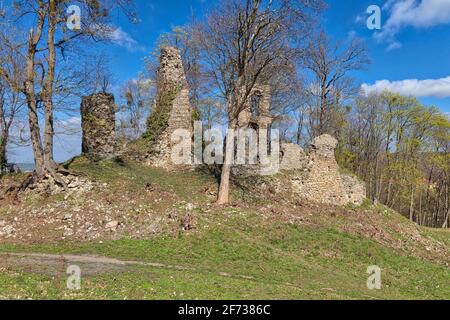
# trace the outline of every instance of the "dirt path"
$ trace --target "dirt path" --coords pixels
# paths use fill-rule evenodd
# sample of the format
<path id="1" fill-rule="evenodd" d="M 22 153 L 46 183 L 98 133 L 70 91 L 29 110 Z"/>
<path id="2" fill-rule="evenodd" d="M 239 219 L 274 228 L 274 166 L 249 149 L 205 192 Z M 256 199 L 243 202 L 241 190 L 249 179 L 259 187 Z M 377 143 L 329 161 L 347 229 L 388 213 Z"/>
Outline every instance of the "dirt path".
<path id="1" fill-rule="evenodd" d="M 52 276 L 57 276 L 66 273 L 67 268 L 72 265 L 80 266 L 84 276 L 93 276 L 107 273 L 111 273 L 132 271 L 133 267 L 161 268 L 166 269 L 178 270 L 201 271 L 189 267 L 138 261 L 125 261 L 112 258 L 90 255 L 56 255 L 36 253 L 0 253 L 0 268 L 17 268 L 27 272 L 37 273 Z M 238 278 L 250 280 L 255 280 L 255 278 L 250 276 L 233 275 L 223 272 L 218 272 L 219 276 Z"/>
<path id="2" fill-rule="evenodd" d="M 25 271 L 44 274 L 54 276 L 66 271 L 68 266 L 73 265 L 77 265 L 83 270 L 83 274 L 90 276 L 107 273 L 128 271 L 133 267 L 138 266 L 156 268 L 160 268 L 182 270 L 194 270 L 188 267 L 165 265 L 166 264 L 144 262 L 140 261 L 126 261 L 105 257 L 86 255 L 57 255 L 34 253 L 0 253 L 0 267 L 9 268 L 17 267 Z"/>

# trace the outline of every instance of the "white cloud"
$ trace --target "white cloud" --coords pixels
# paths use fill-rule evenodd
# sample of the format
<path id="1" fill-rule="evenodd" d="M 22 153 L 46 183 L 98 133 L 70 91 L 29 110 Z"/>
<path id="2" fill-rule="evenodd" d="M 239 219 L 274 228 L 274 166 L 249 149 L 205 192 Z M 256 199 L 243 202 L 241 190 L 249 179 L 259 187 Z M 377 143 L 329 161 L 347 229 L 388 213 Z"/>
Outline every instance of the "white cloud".
<path id="1" fill-rule="evenodd" d="M 96 33 L 102 39 L 110 41 L 115 44 L 125 48 L 131 51 L 143 51 L 146 49 L 137 42 L 131 35 L 126 32 L 119 25 L 119 27 L 112 24 L 108 25 L 104 24 L 96 24 L 91 26 L 92 31 Z"/>
<path id="2" fill-rule="evenodd" d="M 423 28 L 427 28 L 450 23 L 450 0 L 389 0 L 383 7 L 384 10 L 389 12 L 389 16 L 384 24 L 383 23 L 382 31 L 375 34 L 375 38 L 380 41 L 390 43 L 390 49 L 400 48 L 399 44 L 395 39 L 396 34 L 400 32 L 403 29 L 408 27 Z"/>
<path id="3" fill-rule="evenodd" d="M 149 89 L 155 86 L 156 85 L 156 81 L 154 79 L 150 79 L 146 78 L 142 79 L 138 78 L 140 79 L 132 79 L 131 81 L 132 83 L 141 87 L 144 89 Z"/>
<path id="4" fill-rule="evenodd" d="M 443 98 L 450 97 L 450 75 L 449 77 L 438 79 L 428 79 L 424 80 L 412 79 L 397 81 L 381 80 L 371 85 L 363 83 L 362 88 L 366 94 L 374 92 L 381 92 L 385 90 L 398 93 L 406 96 L 425 97 L 430 97 Z"/>
<path id="5" fill-rule="evenodd" d="M 55 134 L 60 134 L 65 135 L 76 134 L 80 132 L 81 132 L 81 118 L 79 117 L 71 117 L 65 120 L 56 121 L 55 128 Z"/>
<path id="6" fill-rule="evenodd" d="M 134 39 L 120 27 L 118 27 L 114 29 L 109 36 L 110 40 L 114 43 L 118 45 L 126 48 L 129 50 L 134 50 L 139 49 L 139 47 L 138 42 Z"/>
<path id="7" fill-rule="evenodd" d="M 390 43 L 386 50 L 389 51 L 390 51 L 402 48 L 403 45 L 399 42 L 398 41 L 394 41 Z"/>

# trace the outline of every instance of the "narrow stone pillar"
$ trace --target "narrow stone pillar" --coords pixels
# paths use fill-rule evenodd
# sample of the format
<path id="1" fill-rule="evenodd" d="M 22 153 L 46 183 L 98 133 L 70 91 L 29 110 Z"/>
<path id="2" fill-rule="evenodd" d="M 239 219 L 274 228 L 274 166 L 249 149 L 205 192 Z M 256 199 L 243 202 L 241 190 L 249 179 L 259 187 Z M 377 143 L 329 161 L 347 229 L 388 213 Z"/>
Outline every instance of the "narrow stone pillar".
<path id="1" fill-rule="evenodd" d="M 82 153 L 86 155 L 92 160 L 97 161 L 112 158 L 116 155 L 116 141 L 115 118 L 116 109 L 114 95 L 107 93 L 98 93 L 82 98 L 81 109 L 82 130 L 83 134 L 82 141 Z"/>
<path id="2" fill-rule="evenodd" d="M 147 131 L 144 137 L 148 138 L 153 152 L 148 160 L 148 164 L 170 170 L 175 170 L 191 166 L 191 164 L 182 165 L 173 163 L 172 155 L 172 151 L 175 144 L 172 141 L 172 135 L 180 129 L 192 136 L 193 132 L 192 119 L 192 112 L 189 97 L 189 88 L 185 73 L 181 56 L 177 48 L 168 46 L 161 49 L 160 64 L 157 74 L 157 90 L 155 102 L 150 116 L 147 122 Z M 185 157 L 192 159 L 192 155 L 188 154 Z M 187 145 L 185 149 L 190 149 L 192 145 Z M 187 143 L 191 143 L 190 139 Z"/>

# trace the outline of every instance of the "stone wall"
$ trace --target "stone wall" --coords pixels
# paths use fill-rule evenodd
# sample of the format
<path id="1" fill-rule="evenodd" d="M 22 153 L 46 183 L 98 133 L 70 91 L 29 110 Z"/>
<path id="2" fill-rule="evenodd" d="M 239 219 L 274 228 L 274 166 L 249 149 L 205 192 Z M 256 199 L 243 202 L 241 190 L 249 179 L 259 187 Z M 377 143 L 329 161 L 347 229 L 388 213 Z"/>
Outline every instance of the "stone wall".
<path id="1" fill-rule="evenodd" d="M 367 196 L 367 192 L 365 183 L 358 179 L 356 176 L 344 174 L 341 174 L 342 184 L 343 182 L 344 192 L 345 196 L 342 203 L 348 203 L 357 205 L 361 205 Z"/>
<path id="2" fill-rule="evenodd" d="M 233 174 L 242 177 L 262 176 L 274 174 L 279 170 L 288 172 L 291 191 L 308 200 L 323 203 L 339 205 L 345 205 L 349 203 L 361 205 L 366 196 L 365 185 L 355 177 L 341 175 L 339 167 L 335 157 L 335 150 L 338 144 L 337 140 L 329 135 L 324 135 L 314 139 L 308 155 L 298 144 L 288 143 L 280 143 L 280 158 L 275 154 L 270 155 L 271 164 L 267 165 L 235 165 L 232 169 Z M 246 107 L 239 116 L 239 128 L 251 127 L 260 130 L 268 130 L 274 119 L 270 116 L 271 93 L 270 86 L 257 84 L 249 97 L 256 95 L 260 96 L 258 115 L 253 114 L 251 98 Z"/>
<path id="3" fill-rule="evenodd" d="M 348 175 L 342 175 L 338 164 L 335 157 L 335 150 L 339 142 L 330 135 L 323 135 L 315 139 L 312 144 L 309 154 L 298 160 L 303 166 L 299 172 L 293 173 L 292 183 L 293 191 L 303 198 L 317 202 L 338 205 L 343 205 L 350 204 L 360 205 L 366 197 L 366 192 L 365 185 L 356 178 Z"/>
<path id="4" fill-rule="evenodd" d="M 303 149 L 299 145 L 291 143 L 281 143 L 281 170 L 299 170 L 305 167 L 306 163 L 306 155 Z"/>
<path id="5" fill-rule="evenodd" d="M 284 174 L 280 176 L 281 180 L 277 178 L 268 181 L 269 184 L 277 184 L 279 189 L 289 190 L 291 192 L 306 200 L 315 202 L 342 206 L 348 204 L 361 205 L 366 197 L 366 188 L 364 183 L 354 176 L 341 174 L 340 169 L 335 157 L 335 152 L 338 142 L 336 139 L 328 135 L 324 135 L 315 139 L 312 144 L 308 154 L 296 144 L 288 143 L 282 143 L 280 149 L 280 164 L 279 168 Z M 233 174 L 237 175 L 244 179 L 264 175 L 261 166 L 243 165 L 233 167 Z M 279 188 L 280 183 L 285 184 L 283 188 Z"/>
<path id="6" fill-rule="evenodd" d="M 108 93 L 98 93 L 82 98 L 81 109 L 82 133 L 83 131 L 82 142 L 82 153 L 86 155 L 92 160 L 98 161 L 98 160 L 111 158 L 116 155 L 116 145 L 115 114 L 117 110 L 115 103 L 114 96 Z"/>
<path id="7" fill-rule="evenodd" d="M 163 127 L 161 132 L 149 132 L 150 135 L 154 135 L 152 143 L 153 154 L 148 158 L 148 164 L 154 166 L 169 169 L 173 169 L 177 167 L 171 160 L 172 148 L 175 144 L 171 141 L 172 135 L 177 129 L 184 129 L 189 131 L 191 135 L 193 131 L 192 124 L 192 112 L 189 99 L 189 88 L 185 74 L 181 56 L 177 48 L 173 47 L 163 47 L 161 50 L 160 61 L 160 65 L 157 72 L 157 92 L 152 115 L 150 115 L 150 122 L 156 118 L 162 118 L 167 117 L 167 123 L 160 123 Z"/>
<path id="8" fill-rule="evenodd" d="M 238 127 L 242 129 L 250 128 L 256 131 L 257 140 L 258 147 L 260 143 L 260 133 L 265 134 L 270 127 L 273 121 L 273 118 L 270 113 L 270 109 L 272 97 L 271 87 L 268 85 L 256 84 L 253 88 L 244 109 L 241 112 L 238 117 Z M 249 159 L 245 159 L 247 164 L 243 165 L 234 165 L 232 168 L 232 174 L 240 176 L 271 175 L 279 170 L 279 159 L 278 154 L 268 154 L 269 162 L 263 165 L 259 160 L 257 164 L 249 164 Z M 257 115 L 252 114 L 252 100 L 255 96 L 259 97 L 259 103 L 257 106 Z"/>
<path id="9" fill-rule="evenodd" d="M 308 163 L 305 169 L 306 174 L 300 179 L 293 179 L 294 190 L 301 196 L 307 199 L 322 203 L 343 204 L 344 188 L 339 171 L 339 167 L 335 159 L 334 151 L 337 145 L 337 140 L 327 135 L 316 138 L 311 146 L 311 150 L 308 159 Z"/>

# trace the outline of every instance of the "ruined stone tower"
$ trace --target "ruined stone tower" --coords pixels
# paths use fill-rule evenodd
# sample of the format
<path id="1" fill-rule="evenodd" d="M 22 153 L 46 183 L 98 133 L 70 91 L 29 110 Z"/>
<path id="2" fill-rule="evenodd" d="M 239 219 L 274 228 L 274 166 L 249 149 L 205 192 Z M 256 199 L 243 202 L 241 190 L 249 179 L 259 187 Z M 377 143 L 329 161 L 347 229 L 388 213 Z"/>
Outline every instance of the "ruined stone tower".
<path id="1" fill-rule="evenodd" d="M 82 98 L 81 109 L 82 131 L 83 135 L 82 140 L 82 153 L 86 155 L 92 160 L 98 161 L 98 160 L 111 158 L 115 156 L 116 150 L 116 141 L 115 118 L 116 108 L 113 94 L 107 93 L 98 93 Z"/>
<path id="2" fill-rule="evenodd" d="M 152 113 L 147 122 L 147 131 L 146 136 L 149 137 L 152 144 L 153 153 L 148 162 L 151 165 L 168 169 L 172 169 L 174 166 L 171 156 L 173 144 L 172 135 L 176 130 L 181 129 L 188 130 L 192 136 L 192 117 L 189 96 L 189 88 L 185 74 L 181 56 L 177 48 L 173 47 L 163 47 L 161 50 L 160 61 L 160 65 L 157 72 L 157 93 Z"/>

